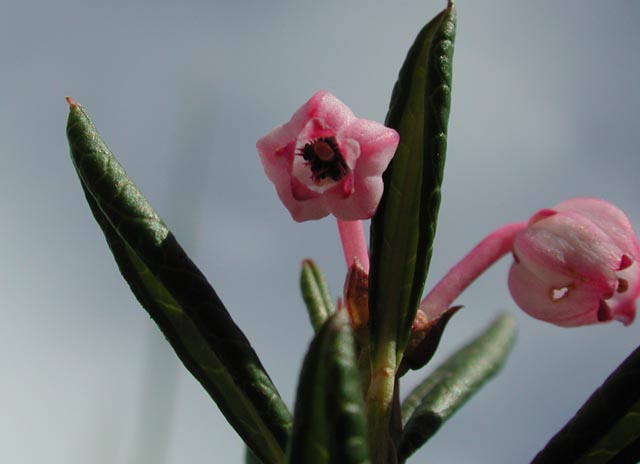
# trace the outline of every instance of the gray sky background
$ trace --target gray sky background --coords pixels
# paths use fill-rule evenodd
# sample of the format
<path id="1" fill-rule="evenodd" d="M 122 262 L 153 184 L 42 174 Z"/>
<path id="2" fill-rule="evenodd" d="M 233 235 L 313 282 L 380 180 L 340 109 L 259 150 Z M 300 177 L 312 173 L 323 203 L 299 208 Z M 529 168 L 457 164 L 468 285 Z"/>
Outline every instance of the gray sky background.
<path id="1" fill-rule="evenodd" d="M 339 296 L 345 271 L 334 221 L 294 224 L 261 170 L 254 141 L 288 117 L 318 89 L 328 89 L 364 118 L 383 120 L 397 71 L 418 30 L 444 6 L 445 1 L 400 0 L 391 2 L 228 1 L 83 1 L 3 0 L 0 18 L 0 210 L 2 214 L 0 273 L 3 303 L 0 309 L 0 461 L 18 463 L 184 463 L 241 462 L 243 445 L 198 384 L 178 362 L 122 280 L 86 204 L 68 156 L 65 95 L 71 95 L 88 110 L 108 144 L 205 273 L 248 336 L 287 403 L 292 404 L 300 362 L 312 335 L 297 287 L 300 260 L 312 256 L 328 275 L 334 295 Z M 473 245 L 493 229 L 507 222 L 526 219 L 536 210 L 577 195 L 600 196 L 625 209 L 637 229 L 640 225 L 638 143 L 640 2 L 459 0 L 450 137 L 441 216 L 428 288 Z M 458 300 L 466 307 L 450 323 L 434 365 L 484 327 L 502 309 L 518 317 L 521 335 L 505 370 L 439 431 L 413 462 L 480 463 L 527 463 L 609 373 L 638 345 L 638 323 L 562 330 L 528 318 L 517 309 L 507 293 L 507 259 L 485 275 Z M 408 376 L 405 391 L 426 373 Z"/>

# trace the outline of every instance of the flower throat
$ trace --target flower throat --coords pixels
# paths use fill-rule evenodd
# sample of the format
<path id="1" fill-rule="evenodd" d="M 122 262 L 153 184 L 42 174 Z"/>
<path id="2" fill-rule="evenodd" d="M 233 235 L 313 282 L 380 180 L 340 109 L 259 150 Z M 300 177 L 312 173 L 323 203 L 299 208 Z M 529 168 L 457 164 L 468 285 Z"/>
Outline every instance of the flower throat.
<path id="1" fill-rule="evenodd" d="M 300 151 L 297 155 L 302 156 L 311 170 L 311 178 L 315 183 L 319 183 L 327 178 L 338 181 L 351 171 L 349 167 L 346 163 L 340 151 L 335 137 L 321 137 L 307 143 Z"/>

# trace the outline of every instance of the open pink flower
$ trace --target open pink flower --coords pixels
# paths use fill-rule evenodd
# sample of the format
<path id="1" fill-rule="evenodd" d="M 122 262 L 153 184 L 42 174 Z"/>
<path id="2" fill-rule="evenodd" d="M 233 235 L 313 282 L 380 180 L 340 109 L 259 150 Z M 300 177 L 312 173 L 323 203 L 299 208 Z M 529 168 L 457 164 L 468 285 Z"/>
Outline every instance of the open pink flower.
<path id="1" fill-rule="evenodd" d="M 267 177 L 272 181 L 280 198 L 294 219 L 299 222 L 324 217 L 331 213 L 341 220 L 351 221 L 370 218 L 375 212 L 383 191 L 382 175 L 395 152 L 400 137 L 397 132 L 377 122 L 356 118 L 349 108 L 327 91 L 319 91 L 293 115 L 289 122 L 276 128 L 257 142 L 257 149 Z"/>
<path id="2" fill-rule="evenodd" d="M 635 317 L 635 302 L 640 292 L 640 247 L 632 226 L 624 213 L 614 206 L 602 200 L 591 198 L 576 198 L 559 203 L 552 209 L 541 210 L 530 219 L 527 226 L 516 235 L 513 247 L 514 262 L 509 273 L 509 288 L 516 303 L 526 312 L 536 318 L 562 326 L 577 326 L 616 319 L 629 325 Z"/>

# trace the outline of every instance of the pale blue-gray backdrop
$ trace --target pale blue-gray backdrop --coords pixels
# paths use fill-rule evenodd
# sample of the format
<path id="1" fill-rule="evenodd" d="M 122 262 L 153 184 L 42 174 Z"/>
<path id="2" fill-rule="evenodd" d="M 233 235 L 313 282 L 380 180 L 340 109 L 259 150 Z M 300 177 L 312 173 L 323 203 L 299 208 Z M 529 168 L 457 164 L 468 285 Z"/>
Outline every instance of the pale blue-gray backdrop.
<path id="1" fill-rule="evenodd" d="M 334 295 L 339 295 L 345 270 L 333 220 L 293 224 L 262 172 L 254 147 L 256 139 L 289 117 L 316 89 L 329 89 L 361 116 L 382 121 L 400 64 L 418 29 L 444 6 L 444 0 L 314 2 L 304 1 L 86 1 L 2 0 L 0 19 L 0 210 L 2 217 L 0 256 L 0 412 L 0 461 L 18 463 L 191 463 L 240 462 L 243 446 L 205 393 L 179 363 L 125 285 L 88 210 L 69 159 L 64 130 L 67 110 L 63 97 L 70 94 L 86 107 L 113 151 L 202 268 L 256 348 L 287 403 L 292 403 L 301 360 L 312 333 L 296 286 L 301 258 L 314 257 L 327 273 Z M 430 285 L 486 233 L 503 223 L 525 219 L 534 211 L 575 195 L 597 195 L 618 204 L 640 226 L 639 91 L 640 2 L 632 1 L 460 1 L 448 162 Z M 533 320 L 518 312 L 506 289 L 507 260 L 481 278 L 459 301 L 466 306 L 451 322 L 436 360 L 441 360 L 486 324 L 500 310 L 509 310 L 520 322 L 520 338 L 503 373 L 457 414 L 416 458 L 415 462 L 464 463 L 526 463 L 640 340 L 638 323 L 626 328 L 618 324 L 567 330 Z M 420 376 L 411 375 L 405 385 L 415 384 Z"/>

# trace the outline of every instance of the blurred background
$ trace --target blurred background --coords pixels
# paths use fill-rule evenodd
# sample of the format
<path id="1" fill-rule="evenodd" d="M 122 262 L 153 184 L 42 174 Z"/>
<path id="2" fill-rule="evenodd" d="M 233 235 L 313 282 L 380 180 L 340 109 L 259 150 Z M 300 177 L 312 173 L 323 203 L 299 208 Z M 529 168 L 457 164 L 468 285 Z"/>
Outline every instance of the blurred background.
<path id="1" fill-rule="evenodd" d="M 73 97 L 87 109 L 107 143 L 215 287 L 235 319 L 249 337 L 286 402 L 292 405 L 298 371 L 312 333 L 297 287 L 301 259 L 311 256 L 324 269 L 336 298 L 341 292 L 345 269 L 333 220 L 294 224 L 263 173 L 255 149 L 255 141 L 289 116 L 318 89 L 328 89 L 364 118 L 383 120 L 399 67 L 418 30 L 446 4 L 444 0 L 316 2 L 302 1 L 155 1 L 3 0 L 0 18 L 0 214 L 0 286 L 2 293 L 0 340 L 0 461 L 18 463 L 183 463 L 242 462 L 243 445 L 200 386 L 182 366 L 120 276 L 104 240 L 89 211 L 67 153 L 65 94 Z M 573 196 L 598 196 L 617 204 L 640 227 L 639 145 L 640 3 L 632 0 L 606 2 L 591 0 L 543 1 L 459 0 L 449 149 L 438 232 L 428 288 L 486 233 L 507 222 L 527 219 L 534 211 Z M 506 258 L 457 300 L 466 307 L 450 323 L 432 367 L 476 334 L 500 311 L 507 310 L 520 321 L 520 338 L 503 372 L 455 415 L 415 458 L 413 462 L 480 463 L 528 462 L 606 377 L 638 345 L 640 324 L 561 329 L 530 319 L 517 309 L 506 288 Z M 407 376 L 405 392 L 427 373 Z"/>

